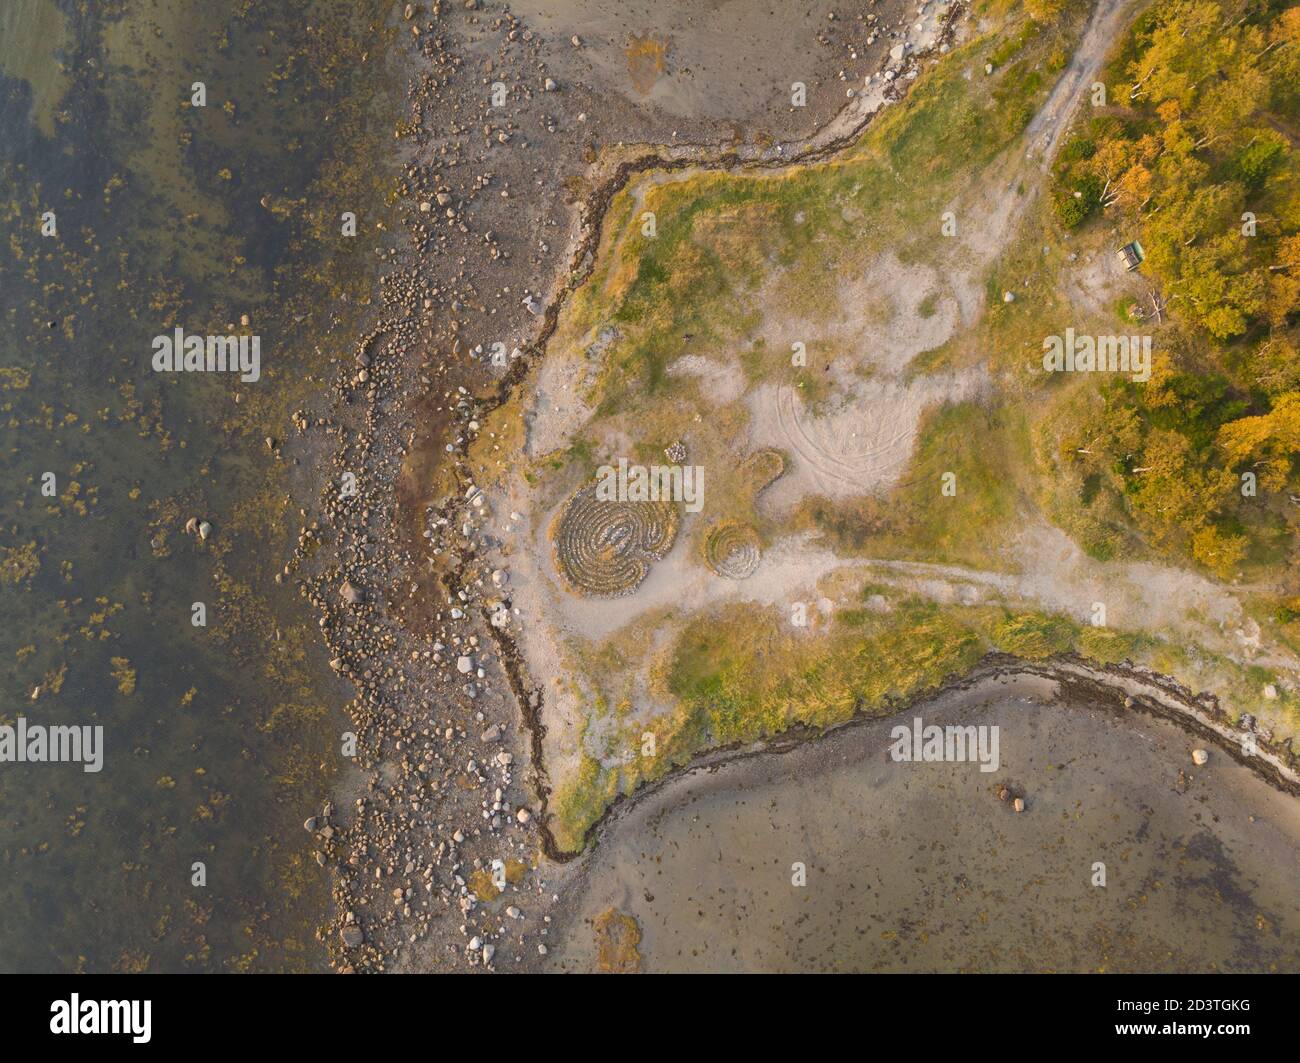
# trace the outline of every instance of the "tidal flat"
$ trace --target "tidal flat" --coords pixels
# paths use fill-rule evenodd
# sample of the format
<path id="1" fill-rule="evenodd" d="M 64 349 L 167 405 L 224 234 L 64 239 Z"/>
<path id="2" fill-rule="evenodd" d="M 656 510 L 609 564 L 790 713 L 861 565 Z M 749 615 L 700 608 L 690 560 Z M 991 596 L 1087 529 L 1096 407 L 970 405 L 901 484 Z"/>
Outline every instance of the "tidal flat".
<path id="1" fill-rule="evenodd" d="M 1300 806 L 1242 764 L 1212 746 L 1208 764 L 1196 768 L 1188 752 L 1199 741 L 1169 720 L 1061 694 L 1052 681 L 1036 676 L 1010 676 L 928 699 L 890 718 L 847 725 L 813 741 L 691 769 L 625 806 L 609 820 L 573 883 L 571 901 L 558 920 L 557 966 L 566 970 L 607 969 L 609 911 L 636 920 L 640 971 L 962 972 L 1298 971 L 1300 963 Z M 975 763 L 905 763 L 890 759 L 891 730 L 917 716 L 928 725 L 973 724 L 1000 728 L 1000 770 L 987 774 Z M 1023 813 L 998 796 L 1003 786 L 1024 797 Z M 807 884 L 793 884 L 801 864 Z"/>

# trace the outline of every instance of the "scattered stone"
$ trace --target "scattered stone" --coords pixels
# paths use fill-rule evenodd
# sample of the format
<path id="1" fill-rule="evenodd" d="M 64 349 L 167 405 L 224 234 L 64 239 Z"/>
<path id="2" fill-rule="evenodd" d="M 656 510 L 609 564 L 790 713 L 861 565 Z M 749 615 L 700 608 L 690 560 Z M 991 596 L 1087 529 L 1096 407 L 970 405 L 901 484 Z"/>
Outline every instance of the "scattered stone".
<path id="1" fill-rule="evenodd" d="M 506 587 L 525 579 L 510 557 L 512 540 L 529 534 L 529 515 L 511 510 L 509 526 L 463 485 L 427 501 L 409 550 L 404 535 L 394 535 L 384 492 L 418 443 L 408 431 L 407 398 L 428 399 L 449 428 L 438 444 L 461 467 L 473 443 L 490 446 L 492 400 L 476 388 L 457 387 L 461 361 L 472 376 L 488 359 L 488 340 L 515 336 L 509 360 L 523 359 L 529 331 L 542 327 L 554 246 L 500 235 L 512 223 L 547 224 L 547 217 L 515 216 L 514 199 L 548 180 L 543 142 L 575 155 L 621 131 L 578 111 L 581 75 L 544 64 L 557 40 L 525 48 L 535 33 L 500 4 L 402 1 L 392 12 L 402 16 L 434 70 L 418 93 L 415 124 L 442 143 L 404 165 L 401 224 L 414 232 L 413 255 L 391 247 L 372 249 L 396 269 L 386 277 L 381 323 L 352 349 L 353 366 L 342 353 L 334 409 L 292 413 L 292 430 L 336 444 L 332 481 L 345 469 L 360 474 L 357 494 L 323 496 L 319 513 L 303 509 L 298 551 L 276 578 L 297 587 L 317 610 L 332 668 L 358 689 L 348 713 L 374 738 L 385 764 L 366 774 L 346 827 L 326 808 L 306 821 L 313 858 L 339 872 L 341 919 L 326 936 L 341 970 L 385 969 L 390 945 L 418 940 L 456 965 L 489 968 L 498 948 L 546 957 L 546 899 L 558 900 L 527 861 L 532 808 L 526 807 L 527 757 L 514 758 L 506 747 L 517 740 L 508 687 L 485 676 L 506 659 L 482 639 L 485 627 L 517 626 L 531 614 L 508 603 Z M 637 970 L 639 927 L 628 917 L 602 920 L 602 969 Z M 499 79 L 517 86 L 511 111 L 494 113 L 478 86 Z M 909 47 L 879 36 L 899 57 L 889 78 L 868 81 L 879 92 L 891 78 L 896 89 L 915 65 Z M 463 28 L 475 43 L 501 31 L 500 50 L 473 50 L 462 66 L 457 39 Z M 503 862 L 511 868 L 504 911 L 485 900 Z M 298 463 L 287 435 L 268 425 L 278 438 L 271 456 Z M 635 557 L 645 560 L 658 548 L 653 540 L 639 542 Z M 688 459 L 680 440 L 667 451 L 674 464 Z M 531 690 L 526 704 L 539 711 L 544 691 Z M 514 255 L 514 273 L 488 274 Z M 538 142 L 538 127 L 558 136 Z M 197 516 L 186 531 L 199 534 Z M 575 33 L 572 49 L 586 48 Z"/>
<path id="2" fill-rule="evenodd" d="M 1013 804 L 1014 812 L 1020 813 L 1024 811 L 1026 806 L 1023 798 L 1015 797 Z"/>
<path id="3" fill-rule="evenodd" d="M 1208 753 L 1205 749 L 1197 748 L 1192 751 L 1192 761 L 1199 766 L 1208 763 Z"/>

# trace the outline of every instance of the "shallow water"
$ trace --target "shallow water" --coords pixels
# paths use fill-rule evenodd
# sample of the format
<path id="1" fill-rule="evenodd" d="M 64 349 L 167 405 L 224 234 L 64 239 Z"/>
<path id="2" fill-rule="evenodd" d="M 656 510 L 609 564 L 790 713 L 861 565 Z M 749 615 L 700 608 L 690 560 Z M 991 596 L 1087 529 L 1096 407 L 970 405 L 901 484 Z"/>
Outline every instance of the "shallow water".
<path id="1" fill-rule="evenodd" d="M 596 960 L 592 919 L 611 907 L 632 914 L 641 926 L 644 969 L 651 971 L 1300 971 L 1300 802 L 1277 791 L 1213 746 L 1208 765 L 1194 768 L 1188 752 L 1197 744 L 1178 728 L 1155 718 L 1082 705 L 1042 704 L 1041 681 L 1020 681 L 977 697 L 955 696 L 919 712 L 926 724 L 957 722 L 999 726 L 999 771 L 985 774 L 971 763 L 896 763 L 887 757 L 891 728 L 918 714 L 853 726 L 786 753 L 767 754 L 682 777 L 638 802 L 609 825 L 586 872 L 572 923 L 561 927 L 553 958 L 565 969 L 591 969 Z M 1025 792 L 1026 810 L 1018 815 L 995 795 L 999 782 Z M 806 886 L 791 884 L 794 864 L 806 866 Z M 1105 864 L 1105 886 L 1094 885 L 1098 864 Z"/>
<path id="2" fill-rule="evenodd" d="M 336 765 L 338 695 L 318 685 L 323 669 L 311 619 L 290 586 L 273 583 L 299 530 L 286 467 L 262 441 L 288 433 L 288 412 L 320 391 L 324 371 L 351 334 L 326 335 L 333 294 L 324 281 L 345 274 L 354 254 L 362 291 L 371 284 L 366 252 L 312 241 L 312 208 L 337 210 L 320 178 L 335 149 L 321 116 L 331 112 L 341 138 L 359 79 L 319 62 L 328 41 L 365 49 L 369 2 L 288 2 L 243 18 L 245 4 L 150 0 L 81 5 L 42 0 L 8 0 L 0 24 L 0 414 L 0 721 L 104 727 L 104 770 L 85 774 L 77 764 L 0 764 L 0 970 L 215 970 L 324 967 L 325 957 L 313 934 L 328 907 L 327 880 L 313 859 L 301 821 L 319 807 Z M 151 338 L 178 325 L 193 333 L 259 333 L 263 378 L 250 384 L 227 375 L 153 373 Z M 182 530 L 192 515 L 213 522 L 207 544 Z M 207 108 L 189 106 L 195 81 L 206 83 Z M 196 601 L 207 608 L 206 627 L 191 623 Z M 42 234 L 44 212 L 55 212 L 56 233 Z"/>

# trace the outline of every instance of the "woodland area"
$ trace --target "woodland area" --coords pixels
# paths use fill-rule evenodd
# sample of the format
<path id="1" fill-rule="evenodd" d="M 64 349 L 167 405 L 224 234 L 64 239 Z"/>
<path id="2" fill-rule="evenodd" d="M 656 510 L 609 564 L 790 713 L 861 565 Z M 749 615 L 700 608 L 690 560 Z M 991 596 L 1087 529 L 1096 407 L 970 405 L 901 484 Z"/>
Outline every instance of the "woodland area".
<path id="1" fill-rule="evenodd" d="M 1300 6 L 1179 0 L 1153 5 L 1138 19 L 1105 77 L 1109 98 L 1065 146 L 1054 177 L 1053 201 L 1058 222 L 1070 231 L 1103 224 L 1138 236 L 1147 254 L 1142 271 L 1155 282 L 1161 318 L 1176 323 L 1157 354 L 1149 383 L 1113 382 L 1103 388 L 1104 416 L 1083 419 L 1058 440 L 1057 459 L 1082 486 L 1085 505 L 1107 496 L 1157 551 L 1188 556 L 1222 578 L 1234 577 L 1244 564 L 1294 563 L 1300 508 L 1300 357 L 1300 167 L 1296 156 L 1300 68 Z"/>

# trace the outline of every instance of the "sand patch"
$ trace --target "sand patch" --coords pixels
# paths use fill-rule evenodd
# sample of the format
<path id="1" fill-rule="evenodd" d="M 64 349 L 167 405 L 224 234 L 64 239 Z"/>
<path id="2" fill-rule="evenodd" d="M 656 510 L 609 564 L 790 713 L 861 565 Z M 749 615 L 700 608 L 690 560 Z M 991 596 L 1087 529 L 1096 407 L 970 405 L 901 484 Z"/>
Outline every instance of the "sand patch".
<path id="1" fill-rule="evenodd" d="M 755 447 L 780 447 L 792 456 L 789 469 L 764 494 L 760 505 L 766 514 L 785 515 L 804 497 L 818 495 L 839 499 L 881 492 L 900 482 L 916 447 L 920 420 L 927 409 L 945 402 L 962 402 L 978 397 L 988 382 L 983 370 L 968 370 L 957 373 L 931 375 L 906 381 L 890 378 L 857 381 L 854 393 L 820 416 L 814 416 L 807 408 L 798 389 L 787 385 L 763 385 L 748 397 L 751 414 L 750 443 Z"/>
<path id="2" fill-rule="evenodd" d="M 707 396 L 711 404 L 727 405 L 741 397 L 747 385 L 741 367 L 697 355 L 684 355 L 671 364 L 667 371 L 670 376 L 688 376 L 698 379 L 701 395 Z"/>
<path id="3" fill-rule="evenodd" d="M 814 319 L 769 314 L 758 334 L 781 350 L 797 339 L 806 343 L 810 351 L 817 347 L 829 348 L 831 370 L 841 382 L 854 367 L 895 374 L 903 372 L 917 355 L 937 349 L 952 337 L 960 323 L 971 324 L 979 308 L 966 306 L 952 280 L 927 263 L 904 264 L 892 250 L 876 256 L 862 272 L 838 281 L 833 313 Z M 774 274 L 760 296 L 760 305 L 781 305 L 782 274 Z"/>
<path id="4" fill-rule="evenodd" d="M 619 339 L 619 333 L 613 327 L 606 327 L 597 334 L 596 339 L 579 354 L 550 358 L 543 361 L 537 375 L 532 402 L 524 417 L 526 438 L 525 453 L 531 458 L 542 456 L 568 444 L 572 437 L 592 415 L 592 410 L 585 400 L 584 396 L 609 347 Z"/>

